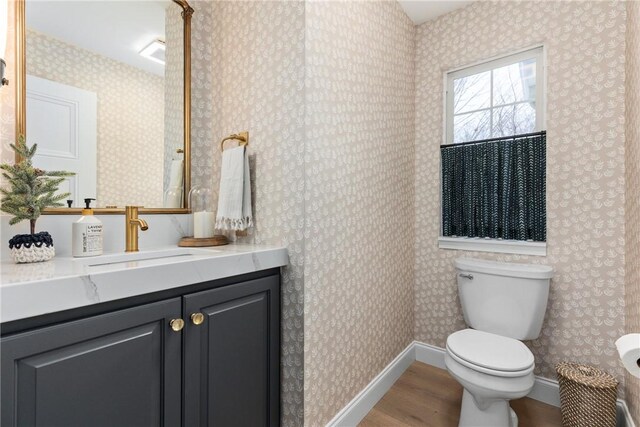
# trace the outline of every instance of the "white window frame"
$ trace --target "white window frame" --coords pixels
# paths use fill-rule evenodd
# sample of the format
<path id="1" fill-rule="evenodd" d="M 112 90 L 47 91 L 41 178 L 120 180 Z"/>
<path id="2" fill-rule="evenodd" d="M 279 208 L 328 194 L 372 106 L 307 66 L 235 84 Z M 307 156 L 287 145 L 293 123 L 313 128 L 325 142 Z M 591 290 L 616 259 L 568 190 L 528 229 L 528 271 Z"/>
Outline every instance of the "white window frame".
<path id="1" fill-rule="evenodd" d="M 547 80 L 546 51 L 544 44 L 539 44 L 513 52 L 450 70 L 444 72 L 444 103 L 444 121 L 443 144 L 453 144 L 453 97 L 454 93 L 453 86 L 454 80 L 460 78 L 484 72 L 529 59 L 536 59 L 536 124 L 533 132 L 543 131 L 546 127 L 546 84 Z M 547 242 L 536 242 L 474 237 L 456 237 L 442 236 L 442 212 L 441 210 L 438 247 L 442 249 L 464 250 L 475 251 L 546 256 L 547 248 Z M 442 196 L 442 191 L 440 191 L 440 199 Z"/>
<path id="2" fill-rule="evenodd" d="M 449 71 L 445 73 L 445 140 L 444 144 L 453 144 L 453 138 L 454 110 L 453 112 L 454 82 L 457 79 L 489 71 L 512 64 L 530 59 L 536 59 L 536 123 L 533 132 L 544 131 L 546 106 L 545 102 L 545 63 L 544 46 L 535 47 L 488 60 L 483 62 Z M 490 111 L 494 108 L 493 103 L 493 89 L 490 94 L 491 100 L 491 105 L 487 108 L 482 108 L 475 111 L 489 110 Z M 503 105 L 507 106 L 520 103 L 521 101 Z M 473 110 L 465 113 L 474 112 Z"/>

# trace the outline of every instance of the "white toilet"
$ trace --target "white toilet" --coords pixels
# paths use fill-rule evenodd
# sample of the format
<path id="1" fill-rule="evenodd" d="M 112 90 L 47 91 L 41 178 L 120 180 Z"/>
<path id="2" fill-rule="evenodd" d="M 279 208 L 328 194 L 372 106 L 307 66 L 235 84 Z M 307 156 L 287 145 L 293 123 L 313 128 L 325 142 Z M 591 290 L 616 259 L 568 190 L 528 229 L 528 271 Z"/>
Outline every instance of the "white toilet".
<path id="1" fill-rule="evenodd" d="M 455 332 L 447 337 L 445 361 L 448 371 L 464 388 L 459 426 L 470 427 L 517 427 L 517 414 L 509 407 L 509 400 L 525 397 L 534 386 L 534 358 L 531 352 L 520 340 L 536 339 L 540 332 L 547 304 L 552 267 L 543 265 L 515 264 L 475 259 L 460 258 L 455 260 L 459 295 L 466 324 L 471 328 Z"/>

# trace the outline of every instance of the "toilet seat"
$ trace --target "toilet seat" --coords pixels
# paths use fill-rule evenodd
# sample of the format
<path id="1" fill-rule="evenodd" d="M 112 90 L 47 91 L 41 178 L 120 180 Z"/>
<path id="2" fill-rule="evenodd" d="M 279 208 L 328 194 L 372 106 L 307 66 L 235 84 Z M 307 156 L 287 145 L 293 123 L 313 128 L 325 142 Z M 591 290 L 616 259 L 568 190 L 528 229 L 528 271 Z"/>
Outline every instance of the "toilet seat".
<path id="1" fill-rule="evenodd" d="M 446 349 L 450 356 L 459 363 L 475 371 L 501 377 L 518 377 L 526 375 L 532 372 L 534 368 L 534 358 L 530 350 L 521 342 L 511 338 L 472 329 L 465 329 L 452 334 L 447 338 Z"/>

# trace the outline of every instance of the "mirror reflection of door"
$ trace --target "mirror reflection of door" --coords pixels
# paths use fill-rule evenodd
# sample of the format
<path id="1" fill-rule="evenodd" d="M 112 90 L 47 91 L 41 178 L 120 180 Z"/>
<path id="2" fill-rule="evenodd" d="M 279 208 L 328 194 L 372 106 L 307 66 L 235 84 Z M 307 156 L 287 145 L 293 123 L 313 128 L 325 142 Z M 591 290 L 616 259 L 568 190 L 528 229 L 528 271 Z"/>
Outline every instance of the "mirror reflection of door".
<path id="1" fill-rule="evenodd" d="M 97 193 L 96 189 L 97 151 L 97 95 L 92 92 L 52 81 L 28 75 L 27 80 L 26 104 L 28 120 L 27 127 L 30 143 L 38 143 L 38 149 L 34 161 L 34 166 L 47 170 L 63 170 L 74 172 L 75 176 L 68 178 L 60 187 L 60 192 L 71 192 L 69 199 L 76 201 L 75 206 L 85 198 L 95 198 Z"/>

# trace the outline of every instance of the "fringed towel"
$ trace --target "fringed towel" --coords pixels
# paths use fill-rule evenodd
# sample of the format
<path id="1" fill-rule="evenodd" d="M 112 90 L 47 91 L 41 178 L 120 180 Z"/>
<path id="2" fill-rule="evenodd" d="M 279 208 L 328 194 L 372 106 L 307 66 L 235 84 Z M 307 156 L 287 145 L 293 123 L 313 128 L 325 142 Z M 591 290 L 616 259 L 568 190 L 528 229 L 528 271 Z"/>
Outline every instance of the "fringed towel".
<path id="1" fill-rule="evenodd" d="M 224 150 L 222 156 L 221 174 L 218 207 L 216 219 L 216 229 L 223 230 L 233 230 L 237 231 L 244 230 L 253 226 L 251 203 L 250 174 L 249 167 L 248 155 L 244 146 L 241 146 Z"/>
<path id="2" fill-rule="evenodd" d="M 178 208 L 182 207 L 183 177 L 183 160 L 172 160 L 170 170 L 169 184 L 164 194 L 164 208 Z"/>

